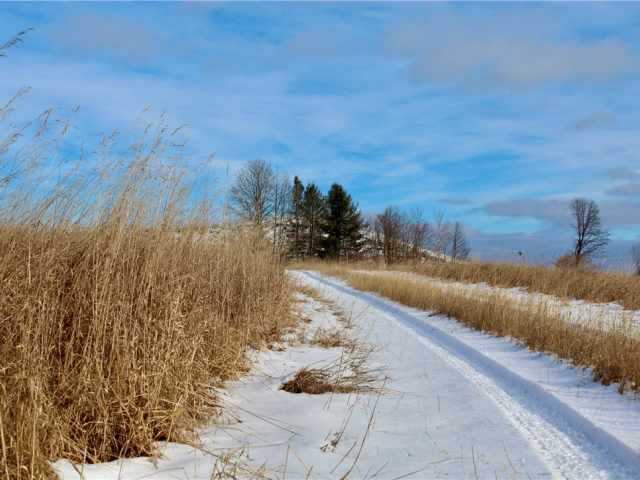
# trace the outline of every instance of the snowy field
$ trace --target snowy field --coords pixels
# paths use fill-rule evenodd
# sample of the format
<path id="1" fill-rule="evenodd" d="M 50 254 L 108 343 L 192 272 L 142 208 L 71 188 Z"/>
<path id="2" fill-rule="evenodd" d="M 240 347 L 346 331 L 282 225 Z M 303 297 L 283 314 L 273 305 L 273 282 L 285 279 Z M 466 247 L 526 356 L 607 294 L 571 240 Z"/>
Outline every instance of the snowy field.
<path id="1" fill-rule="evenodd" d="M 574 369 L 543 354 L 533 353 L 510 342 L 471 330 L 453 320 L 406 307 L 377 296 L 353 290 L 340 281 L 311 272 L 291 272 L 296 280 L 319 291 L 330 304 L 302 295 L 298 304 L 305 332 L 292 332 L 285 343 L 255 354 L 253 372 L 219 393 L 226 412 L 221 421 L 199 431 L 200 445 L 159 444 L 163 457 L 154 462 L 144 458 L 123 460 L 99 465 L 75 466 L 60 460 L 54 466 L 63 479 L 209 479 L 213 478 L 334 479 L 434 479 L 555 478 L 578 479 L 640 479 L 640 400 L 592 382 L 589 372 Z M 308 342 L 318 328 L 344 330 L 375 349 L 369 360 L 371 368 L 380 368 L 386 378 L 383 393 L 306 395 L 286 393 L 278 388 L 302 367 L 327 365 L 342 357 L 342 349 L 311 346 Z"/>
<path id="2" fill-rule="evenodd" d="M 437 288 L 446 289 L 476 297 L 482 296 L 497 295 L 508 300 L 511 304 L 527 306 L 534 305 L 543 305 L 551 311 L 556 312 L 564 317 L 568 322 L 584 324 L 592 328 L 603 330 L 618 329 L 636 335 L 640 335 L 640 310 L 626 310 L 618 303 L 592 303 L 582 300 L 560 298 L 556 296 L 533 292 L 529 292 L 524 288 L 510 288 L 496 287 L 483 283 L 467 283 L 443 280 L 437 278 L 406 272 L 357 270 L 356 272 L 377 275 L 404 277 L 412 280 L 424 282 Z"/>

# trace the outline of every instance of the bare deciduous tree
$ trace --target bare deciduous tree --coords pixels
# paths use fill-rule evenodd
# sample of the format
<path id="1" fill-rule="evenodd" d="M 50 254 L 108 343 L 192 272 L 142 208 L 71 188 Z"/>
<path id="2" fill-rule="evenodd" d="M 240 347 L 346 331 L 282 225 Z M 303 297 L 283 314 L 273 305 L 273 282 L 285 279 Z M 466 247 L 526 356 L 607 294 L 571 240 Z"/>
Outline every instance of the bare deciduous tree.
<path id="1" fill-rule="evenodd" d="M 432 248 L 438 255 L 441 260 L 446 260 L 446 258 L 451 239 L 451 226 L 445 219 L 445 215 L 441 212 L 436 214 L 436 216 L 432 225 L 431 234 L 431 244 Z"/>
<path id="2" fill-rule="evenodd" d="M 574 230 L 574 242 L 573 257 L 577 266 L 602 254 L 609 241 L 609 234 L 602 225 L 599 209 L 596 203 L 592 200 L 577 198 L 570 203 L 570 209 L 573 220 L 572 226 Z"/>
<path id="3" fill-rule="evenodd" d="M 262 160 L 255 160 L 250 162 L 238 173 L 230 192 L 231 206 L 234 212 L 241 218 L 250 221 L 254 224 L 260 226 L 273 214 L 274 206 L 274 196 L 273 194 L 276 183 L 276 176 L 271 166 L 266 162 Z"/>
<path id="4" fill-rule="evenodd" d="M 272 211 L 273 246 L 274 252 L 284 252 L 286 241 L 286 217 L 291 210 L 292 198 L 292 187 L 289 178 L 286 174 L 276 174 L 274 177 L 274 182 L 272 190 L 272 197 L 273 213 Z"/>
<path id="5" fill-rule="evenodd" d="M 466 239 L 462 225 L 460 222 L 455 222 L 451 231 L 451 248 L 450 253 L 451 259 L 454 263 L 458 260 L 467 260 L 470 254 L 470 250 L 466 243 Z"/>
<path id="6" fill-rule="evenodd" d="M 429 225 L 423 218 L 423 212 L 421 208 L 415 207 L 409 215 L 410 220 L 408 226 L 408 238 L 410 246 L 410 256 L 415 259 L 422 257 L 424 248 L 425 248 L 429 238 Z"/>
<path id="7" fill-rule="evenodd" d="M 631 249 L 631 255 L 632 259 L 633 271 L 634 275 L 636 275 L 640 276 L 640 242 L 637 242 Z"/>
<path id="8" fill-rule="evenodd" d="M 375 229 L 381 240 L 381 248 L 386 264 L 396 263 L 403 255 L 403 250 L 406 246 L 405 239 L 406 225 L 407 223 L 406 218 L 396 206 L 391 206 L 386 208 L 382 214 L 377 215 L 375 225 Z"/>

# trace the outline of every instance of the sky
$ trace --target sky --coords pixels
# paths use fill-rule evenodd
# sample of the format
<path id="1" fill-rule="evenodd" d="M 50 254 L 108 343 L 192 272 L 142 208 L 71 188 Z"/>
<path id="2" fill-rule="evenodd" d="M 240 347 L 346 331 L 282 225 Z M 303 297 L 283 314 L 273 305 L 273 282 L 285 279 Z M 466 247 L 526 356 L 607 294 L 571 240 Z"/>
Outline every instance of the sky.
<path id="1" fill-rule="evenodd" d="M 569 200 L 579 196 L 596 200 L 612 237 L 606 260 L 611 266 L 626 263 L 630 244 L 640 239 L 640 6 L 626 3 L 312 3 L 4 3 L 0 12 L 1 39 L 32 26 L 23 43 L 0 60 L 0 104 L 22 87 L 31 86 L 31 92 L 20 100 L 20 114 L 28 117 L 51 107 L 64 114 L 80 105 L 74 124 L 88 137 L 117 129 L 125 137 L 135 138 L 145 128 L 141 116 L 166 114 L 172 125 L 182 126 L 197 173 L 225 188 L 229 178 L 248 160 L 265 159 L 280 171 L 327 189 L 333 181 L 344 185 L 367 215 L 393 205 L 409 210 L 419 206 L 429 219 L 440 212 L 466 226 L 474 257 L 513 260 L 521 250 L 528 260 L 548 263 L 571 247 Z"/>

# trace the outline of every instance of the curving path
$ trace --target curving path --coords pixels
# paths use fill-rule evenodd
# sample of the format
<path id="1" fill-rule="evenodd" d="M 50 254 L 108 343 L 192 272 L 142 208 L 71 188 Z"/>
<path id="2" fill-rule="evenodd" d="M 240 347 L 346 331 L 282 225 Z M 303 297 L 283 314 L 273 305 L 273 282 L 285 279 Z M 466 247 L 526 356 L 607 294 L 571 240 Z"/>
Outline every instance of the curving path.
<path id="1" fill-rule="evenodd" d="M 539 354 L 535 355 L 502 339 L 497 339 L 461 327 L 451 320 L 406 307 L 376 295 L 355 290 L 340 281 L 312 272 L 293 272 L 300 281 L 318 289 L 338 305 L 347 306 L 371 322 L 369 328 L 387 360 L 391 360 L 390 376 L 412 370 L 412 365 L 423 363 L 430 373 L 431 383 L 424 392 L 440 391 L 446 397 L 446 390 L 462 389 L 458 398 L 448 396 L 449 407 L 466 410 L 471 415 L 484 415 L 491 421 L 481 429 L 467 423 L 464 414 L 451 418 L 474 439 L 477 451 L 484 452 L 485 464 L 474 461 L 472 478 L 489 478 L 490 465 L 496 457 L 495 443 L 502 443 L 506 453 L 511 448 L 520 458 L 526 448 L 535 458 L 520 462 L 521 471 L 509 457 L 514 477 L 546 477 L 572 479 L 640 479 L 640 457 L 635 443 L 640 425 L 640 410 L 637 399 L 611 395 L 610 389 L 585 382 L 585 375 Z M 558 370 L 563 377 L 556 382 L 539 380 L 543 375 L 536 370 L 546 369 L 554 376 Z M 501 363 L 500 350 L 509 350 L 514 365 Z M 583 398 L 573 401 L 575 386 L 584 388 Z M 415 388 L 415 382 L 407 381 L 405 387 Z M 402 377 L 395 388 L 403 389 Z M 437 442 L 437 432 L 429 434 Z M 607 407 L 611 409 L 610 416 L 605 415 Z M 462 434 L 459 443 L 466 444 Z M 576 381 L 571 385 L 571 374 Z M 491 343 L 502 343 L 497 347 Z"/>

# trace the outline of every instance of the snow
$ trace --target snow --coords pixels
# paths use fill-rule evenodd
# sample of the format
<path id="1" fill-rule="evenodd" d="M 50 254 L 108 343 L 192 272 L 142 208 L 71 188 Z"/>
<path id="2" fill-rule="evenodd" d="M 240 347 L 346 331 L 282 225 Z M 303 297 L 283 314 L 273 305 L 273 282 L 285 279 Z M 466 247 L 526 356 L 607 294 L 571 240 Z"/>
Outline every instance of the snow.
<path id="1" fill-rule="evenodd" d="M 302 322 L 307 332 L 289 334 L 284 345 L 254 353 L 253 373 L 218 392 L 225 407 L 223 418 L 199 431 L 199 447 L 160 442 L 162 457 L 154 462 L 147 458 L 126 459 L 104 464 L 74 466 L 61 459 L 53 465 L 63 479 L 160 479 L 262 478 L 291 479 L 344 477 L 361 479 L 504 478 L 640 479 L 640 401 L 590 381 L 589 372 L 576 370 L 545 355 L 531 352 L 508 341 L 468 329 L 454 320 L 405 307 L 372 294 L 355 291 L 342 282 L 311 272 L 290 272 L 297 281 L 317 289 L 331 304 L 301 295 L 298 309 L 310 322 Z M 376 347 L 369 360 L 371 367 L 385 367 L 384 393 L 307 395 L 286 393 L 278 388 L 302 367 L 327 365 L 343 355 L 341 348 L 324 349 L 307 343 L 317 329 L 341 329 Z M 336 313 L 339 309 L 350 321 L 351 329 Z"/>
<path id="2" fill-rule="evenodd" d="M 561 315 L 567 322 L 582 324 L 600 330 L 610 330 L 614 329 L 640 336 L 640 310 L 627 310 L 617 303 L 595 303 L 574 299 L 567 299 L 536 292 L 529 292 L 524 288 L 508 288 L 491 286 L 486 283 L 467 283 L 443 280 L 432 277 L 407 272 L 389 271 L 375 271 L 357 270 L 357 272 L 366 274 L 395 276 L 423 282 L 435 287 L 449 290 L 476 297 L 498 295 L 513 304 L 528 307 L 532 305 L 543 305 L 551 311 Z"/>

